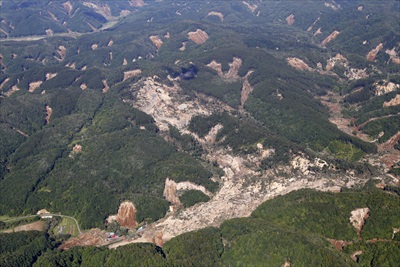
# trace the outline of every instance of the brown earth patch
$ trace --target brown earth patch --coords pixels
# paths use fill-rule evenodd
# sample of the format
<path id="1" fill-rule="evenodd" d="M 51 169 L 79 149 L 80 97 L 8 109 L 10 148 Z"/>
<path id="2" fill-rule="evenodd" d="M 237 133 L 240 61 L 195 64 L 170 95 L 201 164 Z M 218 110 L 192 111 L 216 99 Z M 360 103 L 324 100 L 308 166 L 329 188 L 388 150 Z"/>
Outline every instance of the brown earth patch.
<path id="1" fill-rule="evenodd" d="M 151 36 L 149 37 L 150 39 L 157 48 L 158 49 L 160 49 L 163 44 L 163 42 L 159 36 Z"/>
<path id="2" fill-rule="evenodd" d="M 337 38 L 337 37 L 340 33 L 340 32 L 335 30 L 334 32 L 333 32 L 327 37 L 323 40 L 321 44 L 322 46 L 326 46 L 326 44 L 333 40 Z"/>
<path id="3" fill-rule="evenodd" d="M 381 42 L 377 47 L 373 49 L 368 53 L 366 57 L 368 61 L 375 61 L 375 59 L 379 51 L 383 48 L 383 44 Z"/>
<path id="4" fill-rule="evenodd" d="M 210 16 L 217 16 L 219 17 L 221 22 L 225 21 L 224 20 L 224 16 L 223 14 L 219 12 L 212 11 L 208 13 L 207 17 Z"/>
<path id="5" fill-rule="evenodd" d="M 343 247 L 344 247 L 353 243 L 354 242 L 350 242 L 342 240 L 330 239 L 329 238 L 327 239 L 338 251 L 339 249 L 339 251 L 343 249 Z"/>
<path id="6" fill-rule="evenodd" d="M 124 76 L 123 81 L 124 81 L 130 78 L 141 74 L 141 70 L 140 69 L 136 69 L 134 70 L 126 71 L 124 72 Z"/>
<path id="7" fill-rule="evenodd" d="M 18 226 L 12 229 L 9 229 L 2 232 L 4 233 L 8 233 L 24 231 L 43 231 L 45 226 L 45 225 L 44 221 L 37 221 L 29 224 Z"/>
<path id="8" fill-rule="evenodd" d="M 292 15 L 289 15 L 286 19 L 287 24 L 291 26 L 294 25 L 295 21 L 295 17 L 294 14 L 290 14 Z"/>
<path id="9" fill-rule="evenodd" d="M 194 32 L 190 32 L 188 33 L 189 39 L 196 43 L 197 44 L 204 44 L 209 38 L 208 34 L 204 31 L 200 29 L 198 29 Z"/>
<path id="10" fill-rule="evenodd" d="M 131 0 L 129 1 L 130 5 L 130 6 L 135 7 L 141 7 L 145 5 L 145 4 L 144 0 Z"/>
<path id="11" fill-rule="evenodd" d="M 68 240 L 62 244 L 59 248 L 61 250 L 67 250 L 73 247 L 78 246 L 102 246 L 108 244 L 107 239 L 106 241 L 107 236 L 105 232 L 97 228 L 93 228 L 95 229 L 91 229 L 86 232 L 80 234 L 76 237 Z"/>
<path id="12" fill-rule="evenodd" d="M 254 13 L 258 6 L 254 4 L 255 5 L 252 5 L 246 2 L 247 1 L 242 1 L 242 2 L 250 11 Z"/>

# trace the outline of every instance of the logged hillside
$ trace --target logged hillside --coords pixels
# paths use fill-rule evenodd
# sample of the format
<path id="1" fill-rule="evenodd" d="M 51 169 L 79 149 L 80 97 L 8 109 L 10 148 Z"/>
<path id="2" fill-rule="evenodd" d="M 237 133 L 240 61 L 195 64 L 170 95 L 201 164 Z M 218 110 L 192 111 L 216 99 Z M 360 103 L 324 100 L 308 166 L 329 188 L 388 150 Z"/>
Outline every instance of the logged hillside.
<path id="1" fill-rule="evenodd" d="M 302 188 L 316 188 L 322 190 L 338 190 L 363 184 L 370 178 L 377 178 L 383 186 L 395 186 L 399 184 L 400 150 L 399 100 L 400 90 L 400 5 L 398 1 L 285 1 L 172 1 L 11 1 L 1 1 L 0 49 L 0 215 L 15 216 L 35 214 L 42 209 L 75 217 L 84 229 L 99 227 L 131 234 L 126 243 L 141 241 L 162 245 L 180 234 L 210 226 L 222 228 L 204 230 L 213 240 L 224 232 L 224 220 L 258 214 L 257 207 L 267 200 Z M 302 239 L 312 247 L 323 247 L 323 254 L 338 255 L 327 246 L 324 240 L 307 236 L 302 232 L 313 225 L 306 223 L 304 229 L 262 221 L 268 229 L 284 231 L 300 244 Z M 326 238 L 354 240 L 352 228 L 348 225 L 331 236 L 324 227 L 319 234 Z M 173 255 L 175 244 L 163 252 L 152 246 L 144 246 L 144 255 L 158 255 L 154 262 L 163 262 L 168 251 Z M 118 223 L 127 221 L 119 211 L 120 204 L 127 201 L 134 205 L 125 228 Z M 233 248 L 223 264 L 234 265 L 240 254 Z M 220 259 L 221 240 L 217 240 L 211 254 Z M 333 209 L 347 210 L 355 200 L 347 200 Z M 294 213 L 314 204 L 299 207 L 291 204 Z M 133 226 L 145 227 L 139 236 Z M 280 265 L 292 260 L 279 258 Z M 369 198 L 355 191 L 355 197 Z M 253 217 L 243 221 L 265 220 Z M 379 233 L 368 238 L 383 238 Z M 338 265 L 349 263 L 343 258 Z M 307 264 L 323 264 L 309 260 Z M 76 257 L 83 257 L 80 249 Z"/>

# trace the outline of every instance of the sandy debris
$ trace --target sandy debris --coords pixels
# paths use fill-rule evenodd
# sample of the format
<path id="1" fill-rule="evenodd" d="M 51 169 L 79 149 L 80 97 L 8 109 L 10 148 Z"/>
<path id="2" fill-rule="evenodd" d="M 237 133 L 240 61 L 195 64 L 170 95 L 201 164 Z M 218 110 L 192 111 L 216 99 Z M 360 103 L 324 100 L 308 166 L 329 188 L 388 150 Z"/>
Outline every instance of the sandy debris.
<path id="1" fill-rule="evenodd" d="M 157 48 L 158 49 L 160 49 L 163 44 L 163 42 L 159 36 L 158 35 L 154 35 L 149 37 L 150 39 Z"/>
<path id="2" fill-rule="evenodd" d="M 357 233 L 360 239 L 361 232 L 364 225 L 365 221 L 369 216 L 370 209 L 368 208 L 360 208 L 352 211 L 351 214 L 350 219 L 349 217 L 350 222 L 357 231 Z"/>
<path id="3" fill-rule="evenodd" d="M 67 250 L 73 247 L 78 246 L 101 246 L 105 245 L 109 242 L 106 240 L 107 236 L 106 232 L 101 230 L 97 228 L 95 228 L 87 231 L 78 235 L 77 237 L 73 238 L 71 238 L 62 244 L 59 248 L 61 250 Z"/>
<path id="4" fill-rule="evenodd" d="M 52 114 L 53 110 L 52 109 L 50 106 L 46 105 L 46 116 L 45 121 L 46 119 L 46 124 L 49 124 L 50 122 L 50 121 Z"/>
<path id="5" fill-rule="evenodd" d="M 91 46 L 91 50 L 97 50 L 98 48 L 98 44 L 92 44 Z"/>
<path id="6" fill-rule="evenodd" d="M 321 34 L 322 34 L 321 28 L 320 28 L 316 31 L 315 32 L 313 35 L 315 36 Z"/>
<path id="7" fill-rule="evenodd" d="M 386 81 L 388 80 L 382 80 L 384 81 L 379 81 L 374 83 L 373 85 L 375 88 L 375 95 L 379 96 L 382 95 L 395 91 L 400 88 L 400 84 L 396 84 L 392 82 Z"/>
<path id="8" fill-rule="evenodd" d="M 208 34 L 204 31 L 200 29 L 198 29 L 194 32 L 189 32 L 188 35 L 189 39 L 196 43 L 197 44 L 204 44 L 209 38 Z"/>
<path id="9" fill-rule="evenodd" d="M 375 61 L 376 57 L 378 53 L 383 47 L 383 43 L 380 43 L 377 47 L 373 49 L 368 53 L 366 57 L 368 61 Z"/>
<path id="10" fill-rule="evenodd" d="M 108 45 L 108 47 L 112 47 L 114 43 L 115 42 L 111 39 L 108 43 L 107 47 Z"/>
<path id="11" fill-rule="evenodd" d="M 295 17 L 294 14 L 290 14 L 292 15 L 289 15 L 286 19 L 287 24 L 291 26 L 294 25 L 295 21 Z"/>
<path id="12" fill-rule="evenodd" d="M 0 91 L 4 86 L 10 79 L 11 78 L 7 78 L 2 82 L 0 84 Z"/>
<path id="13" fill-rule="evenodd" d="M 109 84 L 108 86 L 107 80 L 103 79 L 105 80 L 102 80 L 102 82 L 104 86 L 104 88 L 102 90 L 103 93 L 107 93 L 109 89 Z"/>
<path id="14" fill-rule="evenodd" d="M 318 17 L 307 29 L 307 31 L 311 31 L 315 25 L 320 19 L 320 17 Z"/>
<path id="15" fill-rule="evenodd" d="M 33 82 L 29 83 L 29 90 L 27 90 L 31 93 L 32 93 L 38 88 L 39 88 L 42 83 L 42 81 L 35 81 L 37 82 Z"/>
<path id="16" fill-rule="evenodd" d="M 134 70 L 126 71 L 124 72 L 124 76 L 123 81 L 124 81 L 132 77 L 137 76 L 141 74 L 141 70 L 140 69 L 136 69 Z"/>
<path id="17" fill-rule="evenodd" d="M 400 58 L 397 53 L 395 49 L 396 48 L 394 48 L 390 50 L 388 49 L 384 52 L 390 56 L 389 62 L 390 61 L 396 64 L 400 64 Z"/>
<path id="18" fill-rule="evenodd" d="M 217 16 L 219 17 L 221 22 L 225 21 L 224 20 L 224 15 L 220 12 L 212 11 L 208 13 L 207 17 L 210 16 Z"/>
<path id="19" fill-rule="evenodd" d="M 129 1 L 130 5 L 130 6 L 135 7 L 141 7 L 145 5 L 145 4 L 144 0 L 131 0 Z"/>
<path id="20" fill-rule="evenodd" d="M 181 51 L 185 51 L 186 50 L 186 46 L 187 42 L 182 42 L 182 46 L 178 49 Z"/>
<path id="21" fill-rule="evenodd" d="M 16 92 L 20 90 L 17 85 L 13 85 L 15 86 L 12 86 L 10 90 L 4 93 L 5 96 L 8 97 L 15 93 Z"/>
<path id="22" fill-rule="evenodd" d="M 337 37 L 340 33 L 340 32 L 335 30 L 334 32 L 333 32 L 327 37 L 323 40 L 321 44 L 322 46 L 326 46 L 326 44 L 333 40 L 337 38 Z"/>
<path id="23" fill-rule="evenodd" d="M 385 102 L 383 103 L 383 107 L 388 107 L 400 105 L 400 96 L 398 93 L 394 98 L 387 102 Z"/>
<path id="24" fill-rule="evenodd" d="M 288 64 L 294 68 L 299 70 L 303 70 L 312 71 L 314 70 L 307 64 L 302 60 L 298 58 L 294 57 L 289 57 L 291 58 L 287 58 Z"/>
<path id="25" fill-rule="evenodd" d="M 60 45 L 56 51 L 58 53 L 59 57 L 53 56 L 59 61 L 63 61 L 65 58 L 67 50 L 65 47 L 66 46 L 61 45 L 61 47 Z"/>
<path id="26" fill-rule="evenodd" d="M 230 63 L 229 64 L 229 68 L 228 72 L 224 73 L 222 70 L 222 64 L 214 60 L 213 60 L 206 66 L 216 71 L 219 76 L 224 79 L 230 81 L 236 81 L 240 79 L 238 72 L 242 64 L 242 59 L 235 57 L 234 57 L 232 62 Z"/>
<path id="27" fill-rule="evenodd" d="M 253 70 L 249 70 L 245 76 L 243 80 L 243 83 L 241 93 L 241 103 L 240 108 L 243 109 L 244 107 L 244 105 L 252 91 L 253 91 L 253 88 L 250 83 L 248 79 L 249 76 L 254 72 Z"/>
<path id="28" fill-rule="evenodd" d="M 45 32 L 47 36 L 53 36 L 54 34 L 53 30 L 49 29 L 46 29 Z"/>
<path id="29" fill-rule="evenodd" d="M 245 1 L 242 1 L 242 2 L 250 11 L 254 13 L 255 11 L 258 7 L 258 6 L 254 4 L 255 5 L 252 5 Z"/>
<path id="30" fill-rule="evenodd" d="M 82 90 L 86 90 L 87 88 L 87 87 L 86 83 L 82 83 L 80 86 L 80 87 Z"/>
<path id="31" fill-rule="evenodd" d="M 72 9 L 73 11 L 73 6 L 70 1 L 68 1 L 63 3 L 62 4 L 62 5 L 67 13 L 69 14 L 67 15 L 71 15 Z"/>

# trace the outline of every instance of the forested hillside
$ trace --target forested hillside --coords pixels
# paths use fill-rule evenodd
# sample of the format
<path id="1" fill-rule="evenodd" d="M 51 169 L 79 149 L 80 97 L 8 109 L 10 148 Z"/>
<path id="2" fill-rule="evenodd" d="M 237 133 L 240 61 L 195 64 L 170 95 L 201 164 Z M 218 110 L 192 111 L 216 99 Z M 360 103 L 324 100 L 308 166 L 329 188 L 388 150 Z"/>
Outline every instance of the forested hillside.
<path id="1" fill-rule="evenodd" d="M 0 2 L 0 216 L 15 217 L 35 214 L 42 209 L 75 217 L 83 229 L 97 228 L 117 230 L 127 236 L 127 243 L 139 239 L 160 245 L 166 242 L 164 250 L 149 245 L 139 246 L 149 258 L 148 264 L 168 264 L 172 256 L 175 266 L 188 258 L 180 258 L 181 234 L 197 230 L 214 241 L 205 249 L 214 263 L 225 265 L 260 264 L 252 259 L 241 259 L 241 241 L 249 249 L 257 246 L 249 241 L 258 234 L 258 226 L 253 230 L 246 228 L 243 236 L 232 232 L 237 224 L 262 225 L 279 235 L 269 237 L 263 232 L 259 248 L 266 249 L 281 235 L 290 236 L 284 246 L 289 246 L 291 239 L 300 248 L 303 241 L 338 261 L 322 262 L 326 257 L 297 263 L 308 265 L 353 264 L 343 252 L 334 251 L 324 238 L 358 241 L 347 218 L 355 203 L 369 207 L 372 215 L 377 203 L 392 205 L 387 195 L 374 192 L 377 202 L 371 205 L 368 191 L 347 193 L 343 203 L 330 202 L 329 194 L 321 196 L 323 204 L 314 199 L 304 205 L 281 206 L 280 196 L 302 188 L 339 191 L 364 185 L 371 178 L 377 179 L 381 188 L 398 188 L 400 172 L 400 3 L 395 0 L 379 1 L 255 1 L 122 0 L 118 1 L 25 1 L 5 0 Z M 332 220 L 314 210 L 309 217 L 322 216 L 320 220 L 301 223 L 282 216 L 266 218 L 260 209 L 284 209 L 304 220 L 308 208 L 330 203 L 341 219 Z M 388 230 L 367 222 L 364 233 L 368 239 L 379 238 L 390 239 Z M 345 247 L 369 248 L 366 259 L 381 249 L 382 244 L 360 242 Z M 117 255 L 102 249 L 87 248 L 109 265 Z M 85 266 L 86 249 L 75 249 L 71 257 Z M 38 259 L 47 261 L 66 254 L 51 252 Z M 273 264 L 295 263 L 289 258 L 272 258 Z M 290 196 L 311 194 L 319 200 L 318 192 L 300 190 Z M 132 203 L 132 210 L 125 213 L 121 207 L 124 202 Z M 58 246 L 46 236 L 45 242 L 50 250 Z M 342 225 L 338 233 L 331 229 L 335 223 Z M 196 232 L 187 235 L 195 239 L 203 237 Z M 313 224 L 322 220 L 327 224 L 326 228 Z M 229 219 L 249 216 L 254 211 L 252 217 L 224 222 Z M 262 203 L 272 198 L 273 207 Z M 195 262 L 201 254 L 193 255 L 188 252 Z M 314 229 L 319 238 L 308 235 Z"/>

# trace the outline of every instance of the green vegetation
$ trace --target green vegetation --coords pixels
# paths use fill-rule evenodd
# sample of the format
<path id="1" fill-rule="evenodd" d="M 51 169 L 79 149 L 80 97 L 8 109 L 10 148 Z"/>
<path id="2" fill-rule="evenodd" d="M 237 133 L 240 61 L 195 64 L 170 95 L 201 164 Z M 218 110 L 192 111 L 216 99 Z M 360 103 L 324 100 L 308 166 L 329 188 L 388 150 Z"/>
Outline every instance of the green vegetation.
<path id="1" fill-rule="evenodd" d="M 54 235 L 69 235 L 73 237 L 77 236 L 78 235 L 78 231 L 76 223 L 73 219 L 64 217 L 60 223 L 55 227 L 53 231 Z"/>
<path id="2" fill-rule="evenodd" d="M 114 249 L 87 247 L 76 247 L 66 251 L 58 251 L 48 244 L 46 253 L 39 251 L 33 266 L 164 266 L 279 266 L 287 262 L 293 265 L 306 266 L 367 266 L 396 265 L 399 259 L 399 234 L 392 236 L 392 227 L 400 223 L 400 202 L 399 196 L 375 189 L 366 188 L 337 193 L 321 192 L 305 189 L 293 192 L 265 202 L 248 218 L 237 218 L 226 221 L 219 228 L 207 228 L 183 234 L 170 240 L 161 248 L 151 244 L 132 244 Z M 43 236 L 36 233 L 16 233 L 0 236 L 4 240 L 15 239 L 15 243 L 1 243 L 2 259 L 15 250 L 22 251 L 28 248 L 23 244 L 30 244 Z M 369 216 L 366 220 L 359 239 L 356 231 L 350 222 L 351 210 L 364 207 L 370 208 Z M 342 251 L 336 249 L 326 238 L 338 239 L 353 242 L 344 246 Z M 364 252 L 358 256 L 358 264 L 349 257 L 355 252 L 360 250 Z M 32 259 L 27 252 L 27 257 L 19 260 L 28 262 Z"/>
<path id="3" fill-rule="evenodd" d="M 197 203 L 202 202 L 206 202 L 211 199 L 210 198 L 202 192 L 198 190 L 189 190 L 185 192 L 179 198 L 182 203 L 185 206 L 183 207 L 188 207 L 192 206 Z"/>
<path id="4" fill-rule="evenodd" d="M 333 91 L 344 96 L 345 115 L 353 118 L 362 131 L 374 137 L 384 132 L 378 142 L 384 142 L 399 131 L 399 106 L 384 107 L 383 103 L 392 99 L 400 90 L 379 96 L 375 95 L 373 83 L 387 79 L 400 84 L 400 66 L 390 62 L 386 50 L 394 49 L 399 54 L 399 1 L 356 1 L 338 0 L 329 7 L 322 1 L 257 1 L 257 9 L 253 13 L 240 1 L 175 1 L 174 6 L 168 1 L 147 0 L 144 7 L 135 7 L 128 1 L 106 1 L 110 13 L 106 16 L 80 1 L 71 1 L 71 10 L 60 1 L 41 0 L 37 1 L 2 1 L 0 39 L 44 34 L 50 28 L 55 34 L 38 41 L 0 41 L 0 216 L 14 216 L 34 214 L 41 208 L 76 217 L 83 228 L 103 227 L 106 216 L 116 213 L 121 201 L 130 200 L 136 205 L 138 222 L 151 222 L 163 217 L 169 208 L 162 194 L 166 177 L 179 181 L 192 181 L 215 193 L 220 185 L 209 178 L 223 173 L 206 160 L 205 150 L 193 136 L 181 133 L 171 125 L 168 132 L 160 131 L 152 117 L 133 107 L 138 88 L 131 85 L 146 77 L 155 77 L 155 81 L 171 85 L 178 83 L 183 90 L 178 94 L 184 99 L 198 101 L 221 101 L 220 108 L 211 115 L 193 117 L 187 128 L 202 138 L 217 124 L 222 126 L 216 137 L 216 145 L 242 156 L 257 152 L 257 143 L 276 152 L 259 166 L 261 171 L 287 164 L 293 155 L 301 153 L 319 157 L 335 165 L 339 171 L 354 170 L 356 174 L 377 174 L 376 169 L 358 160 L 365 155 L 377 152 L 377 146 L 344 133 L 329 121 L 330 114 L 317 98 Z M 385 256 L 390 264 L 397 262 L 398 235 L 391 241 L 392 227 L 399 226 L 398 189 L 389 188 L 393 195 L 372 190 L 353 191 L 334 194 L 302 190 L 267 202 L 257 209 L 250 218 L 230 220 L 217 229 L 209 228 L 180 236 L 166 243 L 163 249 L 149 244 L 135 244 L 111 251 L 101 248 L 77 248 L 64 252 L 55 250 L 64 234 L 76 234 L 71 228 L 73 223 L 65 219 L 54 231 L 55 220 L 50 222 L 48 234 L 13 234 L 3 237 L 0 244 L 14 242 L 17 247 L 7 248 L 0 255 L 0 266 L 55 266 L 191 266 L 202 264 L 206 266 L 281 265 L 286 261 L 299 266 L 353 266 L 348 254 L 359 248 L 366 251 L 359 258 L 361 265 L 384 265 Z M 346 68 L 336 64 L 332 71 L 336 75 L 324 75 L 317 72 L 296 70 L 287 63 L 287 57 L 298 57 L 314 68 L 338 53 L 346 57 L 351 68 L 367 69 L 368 78 L 351 81 L 344 75 Z M 361 242 L 349 222 L 351 209 L 369 206 L 371 213 L 361 233 Z M 239 79 L 228 81 L 207 66 L 213 59 L 221 63 L 222 71 L 227 72 L 234 57 L 240 58 L 243 64 L 238 70 Z M 198 191 L 187 191 L 179 197 L 186 208 L 200 201 L 208 201 L 208 197 Z M 202 46 L 188 40 L 188 32 L 203 29 L 210 38 Z M 328 237 L 356 242 L 343 252 L 337 251 L 326 241 Z M 250 70 L 248 80 L 253 90 L 241 110 L 242 79 Z M 102 30 L 109 14 L 117 18 L 124 9 L 132 12 L 110 28 Z M 382 42 L 384 46 L 374 62 L 366 61 L 367 53 Z M 341 34 L 324 47 L 319 44 L 335 29 Z M 140 69 L 142 74 L 124 81 L 124 71 Z M 149 38 L 152 34 L 160 36 L 164 45 L 158 50 Z M 208 16 L 209 11 L 221 11 L 224 15 L 224 21 Z M 295 14 L 295 24 L 289 26 L 285 19 L 291 14 Z M 387 243 L 367 243 L 372 238 L 388 239 Z M 38 89 L 30 90 L 30 83 L 43 82 Z M 398 165 L 389 172 L 399 176 Z M 322 28 L 322 34 L 313 35 L 318 28 Z M 9 95 L 15 85 L 20 89 Z M 315 22 L 313 30 L 306 30 Z M 184 41 L 187 48 L 180 50 Z M 106 81 L 109 88 L 103 91 Z"/>
<path id="5" fill-rule="evenodd" d="M 339 141 L 338 140 L 334 140 L 329 144 L 328 148 L 330 152 L 338 158 L 349 162 L 353 162 L 357 161 L 362 157 L 364 153 L 360 149 L 356 148 L 350 143 L 347 144 Z"/>

